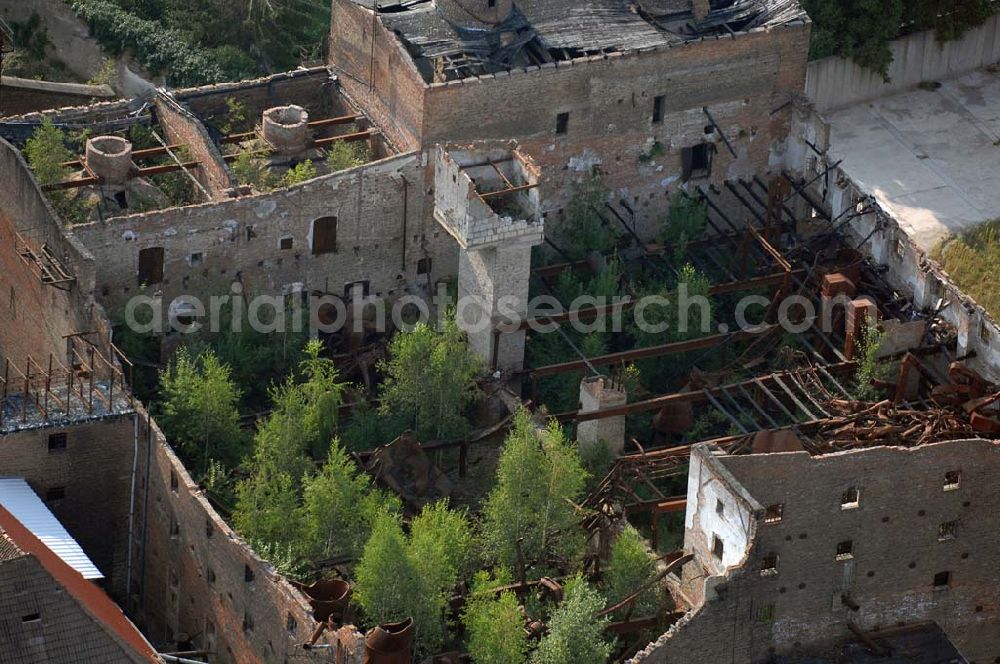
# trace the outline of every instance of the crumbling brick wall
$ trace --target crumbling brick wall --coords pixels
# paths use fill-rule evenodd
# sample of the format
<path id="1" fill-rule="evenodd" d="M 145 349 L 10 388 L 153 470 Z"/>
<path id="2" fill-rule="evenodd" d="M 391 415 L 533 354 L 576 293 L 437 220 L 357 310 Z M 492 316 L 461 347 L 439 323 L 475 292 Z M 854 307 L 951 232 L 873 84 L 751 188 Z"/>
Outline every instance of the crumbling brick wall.
<path id="1" fill-rule="evenodd" d="M 389 141 L 400 150 L 412 150 L 431 145 L 423 140 L 425 125 L 424 99 L 426 86 L 411 58 L 394 34 L 377 21 L 372 21 L 372 12 L 349 0 L 333 0 L 332 7 L 330 50 L 328 61 L 331 67 L 340 77 L 342 87 L 382 129 Z"/>
<path id="2" fill-rule="evenodd" d="M 316 625 L 304 597 L 277 574 L 220 517 L 169 446 L 154 421 L 149 429 L 143 416 L 140 473 L 136 494 L 137 528 L 133 553 L 139 573 L 132 585 L 136 622 L 150 639 L 168 642 L 186 641 L 213 652 L 212 662 L 246 664 L 289 661 L 294 653 L 295 661 L 309 661 L 308 653 L 300 648 L 310 637 Z M 315 661 L 330 661 L 330 650 L 319 650 Z"/>
<path id="3" fill-rule="evenodd" d="M 234 281 L 241 281 L 246 294 L 281 294 L 294 284 L 302 284 L 304 289 L 343 295 L 346 284 L 368 279 L 371 295 L 403 294 L 408 287 L 427 286 L 429 276 L 434 280 L 457 274 L 457 245 L 432 218 L 433 199 L 427 196 L 429 174 L 422 154 L 408 154 L 390 158 L 269 193 L 221 202 L 122 217 L 74 228 L 75 235 L 96 255 L 99 264 L 98 297 L 112 313 L 121 312 L 129 298 L 141 292 L 137 276 L 139 250 L 151 247 L 164 247 L 164 283 L 146 287 L 145 294 L 161 290 L 165 304 L 182 293 L 205 298 L 215 294 L 228 294 Z M 314 219 L 337 216 L 337 252 L 313 255 L 310 241 Z M 431 257 L 431 275 L 418 275 L 418 262 Z"/>
<path id="4" fill-rule="evenodd" d="M 513 137 L 543 168 L 542 196 L 551 220 L 572 193 L 573 185 L 599 169 L 607 185 L 635 211 L 639 232 L 651 236 L 657 219 L 682 181 L 682 149 L 710 140 L 716 146 L 710 178 L 693 178 L 689 184 L 720 184 L 725 180 L 767 173 L 771 151 L 783 141 L 789 130 L 790 106 L 773 113 L 802 90 L 810 29 L 805 25 L 778 27 L 656 50 L 571 61 L 429 86 L 426 96 L 423 142 Z M 738 155 L 732 155 L 717 131 L 706 133 L 712 124 L 702 107 L 707 108 Z M 557 115 L 569 113 L 566 134 L 556 134 Z M 661 96 L 662 120 L 654 122 L 655 99 Z"/>
<path id="5" fill-rule="evenodd" d="M 212 201 L 227 200 L 231 190 L 239 184 L 223 160 L 220 152 L 209 136 L 203 125 L 188 111 L 178 104 L 157 97 L 155 104 L 157 117 L 164 134 L 163 138 L 170 144 L 179 144 L 185 146 L 185 150 L 181 153 L 189 156 L 189 160 L 199 162 L 199 166 L 190 170 L 209 194 Z M 204 200 L 200 193 L 198 200 Z"/>
<path id="6" fill-rule="evenodd" d="M 97 324 L 90 298 L 93 290 L 95 266 L 92 256 L 78 242 L 66 236 L 52 209 L 43 195 L 22 156 L 7 142 L 0 140 L 0 313 L 0 357 L 11 361 L 23 370 L 29 355 L 37 362 L 46 365 L 50 353 L 60 362 L 66 362 L 66 335 L 94 330 Z M 75 279 L 75 283 L 56 286 L 43 284 L 39 271 L 17 254 L 18 244 L 15 233 L 37 254 L 45 244 Z"/>
<path id="7" fill-rule="evenodd" d="M 717 457 L 749 494 L 765 507 L 783 503 L 782 520 L 765 524 L 763 511 L 755 515 L 757 534 L 743 564 L 728 575 L 708 577 L 705 602 L 684 621 L 645 650 L 634 662 L 685 663 L 693 651 L 705 662 L 758 661 L 774 651 L 780 654 L 821 654 L 849 638 L 848 620 L 870 630 L 930 620 L 937 622 L 970 661 L 991 661 L 1000 655 L 1000 607 L 995 596 L 1000 577 L 995 561 L 1000 552 L 995 523 L 1000 504 L 993 480 L 1000 468 L 1000 444 L 982 440 L 945 442 L 913 448 L 878 447 L 813 457 L 805 452 Z M 860 490 L 857 508 L 841 504 L 848 488 Z M 777 555 L 776 573 L 761 573 L 766 558 Z M 949 571 L 948 585 L 935 588 L 935 575 Z M 941 537 L 942 526 L 956 523 L 955 537 Z M 851 556 L 838 555 L 838 545 L 851 541 Z M 859 607 L 855 612 L 840 598 L 844 595 Z M 945 476 L 959 471 L 957 486 Z"/>

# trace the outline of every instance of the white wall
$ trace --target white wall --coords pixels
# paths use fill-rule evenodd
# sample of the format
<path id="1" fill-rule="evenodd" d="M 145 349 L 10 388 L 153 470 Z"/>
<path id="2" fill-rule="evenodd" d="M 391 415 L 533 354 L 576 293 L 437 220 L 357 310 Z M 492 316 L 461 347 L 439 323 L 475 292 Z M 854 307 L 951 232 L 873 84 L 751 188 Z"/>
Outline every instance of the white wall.
<path id="1" fill-rule="evenodd" d="M 995 15 L 980 27 L 968 31 L 961 39 L 939 44 L 933 30 L 907 36 L 891 43 L 894 59 L 888 70 L 890 82 L 885 84 L 881 75 L 859 66 L 849 59 L 832 57 L 808 63 L 805 93 L 815 104 L 818 111 L 823 112 L 882 97 L 912 88 L 924 81 L 945 80 L 1000 61 L 1000 15 Z"/>

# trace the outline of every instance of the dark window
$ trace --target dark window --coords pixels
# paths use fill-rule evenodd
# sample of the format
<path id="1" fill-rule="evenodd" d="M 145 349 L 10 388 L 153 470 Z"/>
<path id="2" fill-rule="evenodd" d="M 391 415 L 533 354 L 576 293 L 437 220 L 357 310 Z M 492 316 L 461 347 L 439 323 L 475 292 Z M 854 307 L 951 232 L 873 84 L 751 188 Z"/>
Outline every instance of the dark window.
<path id="1" fill-rule="evenodd" d="M 208 568 L 206 576 L 207 576 L 207 580 L 210 585 L 214 585 L 216 578 L 216 574 L 212 568 Z"/>
<path id="2" fill-rule="evenodd" d="M 247 225 L 245 230 L 246 234 L 246 240 L 249 241 L 257 237 L 257 234 L 254 225 Z"/>
<path id="3" fill-rule="evenodd" d="M 775 604 L 766 604 L 760 606 L 757 608 L 756 617 L 759 622 L 773 622 L 775 614 Z"/>
<path id="4" fill-rule="evenodd" d="M 248 634 L 253 631 L 254 627 L 252 616 L 247 612 L 245 612 L 243 622 L 242 628 L 244 632 Z"/>
<path id="5" fill-rule="evenodd" d="M 172 469 L 170 472 L 170 487 L 172 491 L 177 492 L 179 486 L 177 477 L 175 472 Z"/>
<path id="6" fill-rule="evenodd" d="M 139 283 L 148 285 L 161 283 L 163 279 L 164 255 L 164 247 L 150 247 L 139 251 L 138 280 Z"/>
<path id="7" fill-rule="evenodd" d="M 211 538 L 214 534 L 214 527 L 210 521 L 206 520 L 205 533 L 206 531 L 206 538 Z"/>
<path id="8" fill-rule="evenodd" d="M 960 487 L 961 479 L 961 470 L 953 470 L 945 473 L 945 476 L 943 490 L 948 491 L 957 489 Z"/>
<path id="9" fill-rule="evenodd" d="M 50 452 L 67 449 L 67 433 L 56 433 L 48 435 L 48 449 Z"/>
<path id="10" fill-rule="evenodd" d="M 297 620 L 290 614 L 288 614 L 286 624 L 286 628 L 290 635 L 294 636 L 297 631 Z"/>
<path id="11" fill-rule="evenodd" d="M 251 569 L 249 565 L 245 565 L 244 574 L 245 582 L 249 583 L 254 581 L 254 573 L 252 569 Z"/>
<path id="12" fill-rule="evenodd" d="M 31 622 L 35 622 L 40 620 L 40 613 L 31 613 L 33 614 L 28 614 L 21 617 L 22 622 L 25 623 Z"/>
<path id="13" fill-rule="evenodd" d="M 566 134 L 568 131 L 569 117 L 569 113 L 567 112 L 565 113 L 560 113 L 557 115 L 556 130 L 556 134 Z"/>
<path id="14" fill-rule="evenodd" d="M 951 521 L 939 524 L 938 537 L 938 541 L 944 541 L 956 539 L 957 535 L 958 521 Z"/>
<path id="15" fill-rule="evenodd" d="M 189 261 L 191 266 L 197 266 L 202 264 L 204 259 L 203 253 L 197 252 L 189 255 Z"/>
<path id="16" fill-rule="evenodd" d="M 840 561 L 845 560 L 849 560 L 853 558 L 853 540 L 845 540 L 837 544 L 836 560 Z"/>
<path id="17" fill-rule="evenodd" d="M 934 588 L 947 588 L 950 584 L 950 579 L 951 575 L 949 571 L 943 571 L 935 574 L 933 581 Z"/>
<path id="18" fill-rule="evenodd" d="M 286 236 L 279 239 L 279 250 L 288 250 L 292 249 L 293 245 L 293 238 L 290 236 Z"/>
<path id="19" fill-rule="evenodd" d="M 712 164 L 715 147 L 713 143 L 702 143 L 693 147 L 683 148 L 681 152 L 682 160 L 682 177 L 684 181 L 694 178 L 705 178 L 711 175 Z"/>
<path id="20" fill-rule="evenodd" d="M 420 275 L 430 274 L 432 266 L 432 258 L 424 258 L 418 260 L 417 267 L 417 274 Z"/>
<path id="21" fill-rule="evenodd" d="M 716 506 L 716 513 L 719 515 L 724 515 L 724 506 L 723 502 L 719 499 L 717 499 Z"/>
<path id="22" fill-rule="evenodd" d="M 654 124 L 658 124 L 662 122 L 663 118 L 665 102 L 665 96 L 654 96 L 654 101 L 652 121 Z"/>
<path id="23" fill-rule="evenodd" d="M 48 489 L 46 493 L 46 501 L 49 502 L 63 500 L 65 497 L 65 487 L 53 487 Z"/>
<path id="24" fill-rule="evenodd" d="M 313 222 L 312 243 L 312 251 L 313 255 L 317 255 L 329 253 L 335 253 L 337 250 L 337 217 L 331 216 L 317 219 Z"/>
<path id="25" fill-rule="evenodd" d="M 841 499 L 841 509 L 852 509 L 858 507 L 860 502 L 860 489 L 857 487 L 851 487 L 843 492 Z"/>
<path id="26" fill-rule="evenodd" d="M 495 8 L 496 6 L 496 0 L 488 0 L 488 7 L 491 8 Z"/>
<path id="27" fill-rule="evenodd" d="M 761 575 L 772 575 L 777 573 L 778 559 L 778 554 L 770 554 L 765 556 L 761 559 L 760 568 Z"/>
<path id="28" fill-rule="evenodd" d="M 724 555 L 724 545 L 722 541 L 719 537 L 714 535 L 713 538 L 713 554 L 717 559 L 722 560 Z"/>
<path id="29" fill-rule="evenodd" d="M 128 208 L 128 204 L 125 192 L 123 191 L 115 194 L 114 198 L 117 204 L 122 210 L 126 210 Z"/>
<path id="30" fill-rule="evenodd" d="M 764 518 L 764 523 L 768 524 L 779 523 L 782 521 L 783 515 L 783 502 L 766 507 Z"/>

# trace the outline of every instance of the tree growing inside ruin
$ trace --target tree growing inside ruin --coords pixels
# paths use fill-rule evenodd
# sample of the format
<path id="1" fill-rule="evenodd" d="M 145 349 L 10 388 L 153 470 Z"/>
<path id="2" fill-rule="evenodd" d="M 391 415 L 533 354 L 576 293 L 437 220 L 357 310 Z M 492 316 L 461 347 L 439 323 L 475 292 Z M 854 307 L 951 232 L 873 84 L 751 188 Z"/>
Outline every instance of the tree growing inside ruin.
<path id="1" fill-rule="evenodd" d="M 595 251 L 604 253 L 613 250 L 621 234 L 620 230 L 609 222 L 610 212 L 605 209 L 611 192 L 598 174 L 592 174 L 575 186 L 572 197 L 564 209 L 565 222 L 558 226 L 554 240 L 556 245 L 571 259 L 580 260 L 590 252 Z"/>
<path id="2" fill-rule="evenodd" d="M 160 375 L 162 407 L 158 420 L 168 438 L 178 449 L 197 476 L 205 475 L 212 461 L 218 461 L 230 468 L 236 466 L 248 450 L 248 439 L 240 427 L 238 406 L 241 394 L 232 378 L 230 368 L 219 360 L 213 352 L 207 351 L 195 357 L 185 348 L 181 348 Z"/>
<path id="3" fill-rule="evenodd" d="M 301 550 L 313 560 L 332 560 L 356 559 L 360 554 L 371 533 L 376 520 L 382 512 L 397 513 L 402 509 L 399 499 L 373 486 L 371 478 L 360 470 L 336 439 L 331 447 L 325 464 L 319 472 L 306 478 L 303 483 L 303 497 L 299 520 L 302 529 Z"/>
<path id="4" fill-rule="evenodd" d="M 525 618 L 520 609 L 517 596 L 511 590 L 497 593 L 494 589 L 512 582 L 508 572 L 502 568 L 494 577 L 485 571 L 477 574 L 463 614 L 463 621 L 468 637 L 468 649 L 475 664 L 524 664 L 531 647 L 525 632 Z"/>
<path id="5" fill-rule="evenodd" d="M 448 316 L 438 330 L 424 323 L 417 324 L 412 331 L 397 333 L 390 344 L 389 357 L 378 365 L 386 378 L 382 388 L 380 412 L 387 415 L 393 413 L 404 414 L 411 422 L 416 435 L 423 440 L 457 438 L 468 432 L 469 424 L 464 414 L 479 397 L 476 379 L 482 370 L 481 362 L 468 345 L 453 316 Z"/>
<path id="6" fill-rule="evenodd" d="M 577 664 L 581 662 L 605 663 L 611 655 L 613 644 L 604 637 L 604 629 L 609 622 L 608 617 L 596 617 L 605 605 L 605 599 L 581 577 L 578 576 L 566 583 L 564 600 L 553 612 L 548 623 L 549 632 L 542 639 L 530 660 L 531 664 Z"/>
<path id="7" fill-rule="evenodd" d="M 583 537 L 574 503 L 582 493 L 587 477 L 574 441 L 568 439 L 559 424 L 553 420 L 542 432 L 537 431 L 530 412 L 522 408 L 515 414 L 512 428 L 505 441 L 497 473 L 497 484 L 487 498 L 483 511 L 482 538 L 487 559 L 512 569 L 517 569 L 520 561 L 516 543 L 520 540 L 523 557 L 530 563 L 569 563 L 580 558 L 583 548 Z"/>
<path id="8" fill-rule="evenodd" d="M 298 507 L 304 480 L 314 471 L 316 464 L 329 449 L 336 431 L 336 417 L 342 394 L 343 386 L 331 361 L 320 357 L 321 343 L 314 341 L 306 345 L 306 359 L 302 362 L 299 379 L 292 377 L 271 389 L 273 405 L 272 413 L 259 427 L 254 437 L 253 455 L 249 462 L 250 476 L 239 483 L 233 519 L 238 529 L 247 539 L 285 545 L 301 541 Z"/>
<path id="9" fill-rule="evenodd" d="M 67 136 L 60 128 L 56 127 L 50 117 L 45 117 L 40 125 L 26 142 L 23 152 L 29 166 L 41 185 L 48 185 L 67 180 L 71 174 L 70 169 L 63 164 L 77 158 L 67 146 Z M 89 212 L 88 208 L 75 197 L 62 190 L 55 190 L 45 193 L 62 220 L 69 224 L 86 222 Z"/>
<path id="10" fill-rule="evenodd" d="M 416 562 L 410 554 L 400 520 L 396 515 L 382 514 L 377 517 L 354 574 L 355 585 L 354 599 L 362 609 L 369 624 L 381 624 L 413 618 L 420 639 L 424 647 L 432 647 L 442 641 L 440 622 L 437 617 L 433 595 Z"/>
<path id="11" fill-rule="evenodd" d="M 619 603 L 653 581 L 656 576 L 653 560 L 650 556 L 639 532 L 632 525 L 627 525 L 615 541 L 612 547 L 610 567 L 607 577 L 606 593 L 610 606 Z M 635 617 L 643 617 L 655 614 L 658 609 L 658 592 L 656 587 L 649 587 L 636 597 L 632 605 L 631 615 Z M 616 613 L 617 618 L 622 619 L 629 610 L 627 606 Z"/>

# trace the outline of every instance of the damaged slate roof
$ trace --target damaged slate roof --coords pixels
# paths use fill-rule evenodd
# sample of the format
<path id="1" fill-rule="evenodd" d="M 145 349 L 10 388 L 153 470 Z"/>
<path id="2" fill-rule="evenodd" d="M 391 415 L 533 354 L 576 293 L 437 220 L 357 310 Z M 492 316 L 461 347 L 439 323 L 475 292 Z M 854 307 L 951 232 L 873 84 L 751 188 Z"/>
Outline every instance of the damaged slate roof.
<path id="1" fill-rule="evenodd" d="M 805 20 L 807 16 L 796 0 L 711 0 L 709 14 L 697 22 L 687 0 L 515 0 L 513 13 L 499 26 L 455 19 L 463 13 L 454 11 L 453 3 L 460 0 L 378 0 L 379 20 L 404 43 L 427 82 L 440 82 L 589 55 L 624 52 L 685 42 L 703 37 Z M 372 9 L 375 0 L 352 0 L 357 4 Z"/>

